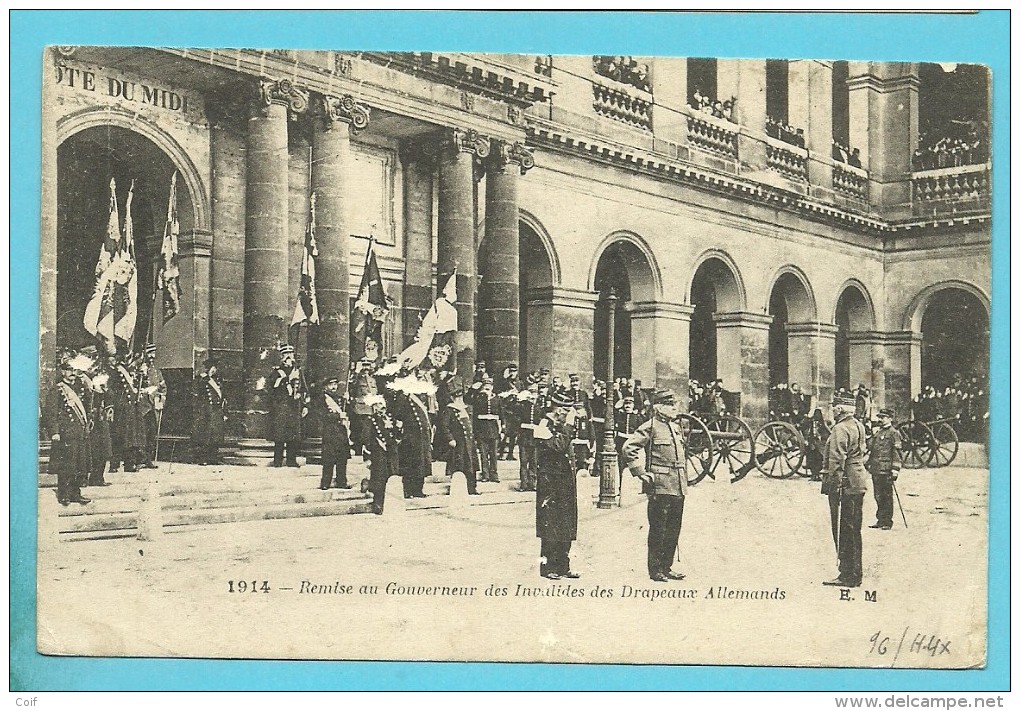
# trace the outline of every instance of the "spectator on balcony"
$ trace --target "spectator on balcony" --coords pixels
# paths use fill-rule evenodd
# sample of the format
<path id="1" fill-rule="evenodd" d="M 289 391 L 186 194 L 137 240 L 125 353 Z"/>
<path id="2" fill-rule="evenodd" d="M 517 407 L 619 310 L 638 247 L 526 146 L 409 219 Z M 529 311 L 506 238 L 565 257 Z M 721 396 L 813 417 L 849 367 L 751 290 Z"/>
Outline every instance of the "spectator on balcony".
<path id="1" fill-rule="evenodd" d="M 860 149 L 854 147 L 848 161 L 849 165 L 856 168 L 863 168 L 862 161 L 860 155 Z"/>

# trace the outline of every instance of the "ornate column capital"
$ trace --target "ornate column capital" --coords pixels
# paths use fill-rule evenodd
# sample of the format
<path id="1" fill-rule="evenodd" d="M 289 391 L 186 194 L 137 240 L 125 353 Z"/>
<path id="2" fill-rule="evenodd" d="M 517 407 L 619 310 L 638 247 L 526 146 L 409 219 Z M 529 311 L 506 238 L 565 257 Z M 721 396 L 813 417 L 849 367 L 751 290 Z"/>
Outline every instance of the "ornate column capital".
<path id="1" fill-rule="evenodd" d="M 490 158 L 490 164 L 491 168 L 505 174 L 509 171 L 515 169 L 510 167 L 512 165 L 517 167 L 522 175 L 535 166 L 534 154 L 532 150 L 525 147 L 522 142 L 494 141 L 496 150 L 492 151 Z"/>
<path id="2" fill-rule="evenodd" d="M 346 94 L 341 96 L 323 95 L 317 98 L 317 117 L 322 119 L 327 129 L 331 129 L 335 123 L 343 123 L 348 124 L 351 135 L 357 135 L 368 126 L 371 116 L 371 107 L 356 101 L 351 95 Z"/>
<path id="3" fill-rule="evenodd" d="M 490 140 L 473 129 L 465 129 L 455 128 L 446 135 L 443 146 L 454 153 L 464 152 L 469 153 L 479 159 L 485 159 L 490 155 L 491 149 Z"/>
<path id="4" fill-rule="evenodd" d="M 304 113 L 307 109 L 309 104 L 309 95 L 307 90 L 300 88 L 288 79 L 273 80 L 264 77 L 259 79 L 255 88 L 254 105 L 254 110 L 264 117 L 268 115 L 269 107 L 274 104 L 285 106 L 288 110 L 288 115 L 291 120 L 296 120 L 297 115 Z"/>

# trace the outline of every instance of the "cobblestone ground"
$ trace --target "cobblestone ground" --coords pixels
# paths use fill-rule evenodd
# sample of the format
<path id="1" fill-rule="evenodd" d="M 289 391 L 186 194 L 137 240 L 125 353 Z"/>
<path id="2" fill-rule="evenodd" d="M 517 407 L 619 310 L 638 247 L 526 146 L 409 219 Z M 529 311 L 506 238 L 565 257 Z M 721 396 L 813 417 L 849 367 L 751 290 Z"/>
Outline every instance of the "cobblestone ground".
<path id="1" fill-rule="evenodd" d="M 645 504 L 628 479 L 620 508 L 599 511 L 591 504 L 598 480 L 581 478 L 579 535 L 571 556 L 580 580 L 552 582 L 539 577 L 533 498 L 496 504 L 497 496 L 472 497 L 471 506 L 366 514 L 186 527 L 150 543 L 131 539 L 60 543 L 39 551 L 39 642 L 41 651 L 78 654 L 349 659 L 473 660 L 956 667 L 980 665 L 984 660 L 987 586 L 987 469 L 955 468 L 903 472 L 898 485 L 909 528 L 898 515 L 893 531 L 864 530 L 864 587 L 846 592 L 820 584 L 837 573 L 826 502 L 816 484 L 803 479 L 773 481 L 754 473 L 733 486 L 704 482 L 692 489 L 686 504 L 677 569 L 688 576 L 682 583 L 656 584 L 645 573 Z M 874 521 L 874 499 L 865 497 L 865 527 Z"/>

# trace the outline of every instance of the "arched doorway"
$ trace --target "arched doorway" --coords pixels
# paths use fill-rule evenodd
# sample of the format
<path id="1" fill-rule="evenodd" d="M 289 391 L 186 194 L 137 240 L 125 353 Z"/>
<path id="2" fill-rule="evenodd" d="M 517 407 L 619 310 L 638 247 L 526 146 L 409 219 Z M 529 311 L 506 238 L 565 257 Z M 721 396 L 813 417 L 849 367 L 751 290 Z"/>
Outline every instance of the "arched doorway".
<path id="1" fill-rule="evenodd" d="M 518 362 L 521 374 L 552 366 L 552 315 L 549 303 L 549 293 L 555 281 L 553 260 L 537 227 L 522 219 L 519 223 L 519 246 L 520 332 Z"/>
<path id="2" fill-rule="evenodd" d="M 931 386 L 940 392 L 951 386 L 956 387 L 963 381 L 977 378 L 981 382 L 987 382 L 989 362 L 989 318 L 987 309 L 975 294 L 962 288 L 950 287 L 935 292 L 928 301 L 921 318 L 922 345 L 921 350 L 921 387 Z"/>
<path id="3" fill-rule="evenodd" d="M 594 274 L 594 289 L 599 295 L 594 316 L 594 338 L 593 367 L 596 378 L 608 381 L 618 377 L 624 377 L 641 380 L 645 388 L 655 383 L 655 364 L 654 339 L 643 343 L 638 341 L 632 314 L 635 304 L 654 302 L 656 297 L 654 272 L 644 251 L 632 239 L 617 239 L 609 244 L 600 254 Z M 608 359 L 609 327 L 613 328 L 614 347 L 613 356 L 613 372 L 609 374 Z M 618 298 L 614 319 L 611 325 L 607 298 L 612 290 Z"/>
<path id="4" fill-rule="evenodd" d="M 92 296 L 96 280 L 95 271 L 103 241 L 106 237 L 110 212 L 110 179 L 114 178 L 121 231 L 126 219 L 126 200 L 133 180 L 132 219 L 137 273 L 136 316 L 133 343 L 120 343 L 119 351 L 131 346 L 139 352 L 146 338 L 153 315 L 155 264 L 160 251 L 166 217 L 171 179 L 177 167 L 173 159 L 150 138 L 120 125 L 94 125 L 71 132 L 57 147 L 56 294 L 49 296 L 56 301 L 55 339 L 57 348 L 81 348 L 97 345 L 97 341 L 82 325 L 85 308 Z M 166 367 L 164 346 L 177 340 L 175 335 L 160 336 L 158 307 L 156 318 L 157 365 L 161 366 L 169 388 L 161 433 L 165 435 L 184 433 L 188 430 L 192 368 Z M 195 210 L 187 175 L 177 181 L 177 208 L 181 235 L 191 232 L 195 225 Z M 191 290 L 192 270 L 182 266 L 182 292 Z M 179 319 L 191 321 L 191 306 L 185 297 Z M 188 333 L 193 331 L 192 323 L 173 323 Z"/>
<path id="5" fill-rule="evenodd" d="M 851 388 L 862 382 L 869 388 L 873 388 L 870 376 L 871 368 L 870 345 L 857 343 L 855 334 L 862 334 L 872 330 L 874 325 L 871 305 L 860 285 L 849 284 L 842 290 L 837 301 L 835 316 L 835 323 L 837 327 L 835 344 L 834 383 L 836 388 Z"/>
<path id="6" fill-rule="evenodd" d="M 166 214 L 170 181 L 176 167 L 170 157 L 146 137 L 120 126 L 95 126 L 76 132 L 61 143 L 57 152 L 57 308 L 56 341 L 58 347 L 79 348 L 95 344 L 95 339 L 84 329 L 82 316 L 95 287 L 95 268 L 109 220 L 110 180 L 115 178 L 118 207 L 123 229 L 127 194 L 134 180 L 132 211 L 138 278 L 138 312 L 134 341 L 139 345 L 145 338 L 152 311 L 154 263 L 159 251 Z M 178 216 L 182 233 L 192 230 L 194 219 L 190 193 L 178 182 Z"/>
<path id="7" fill-rule="evenodd" d="M 741 297 L 737 279 L 732 268 L 721 257 L 709 257 L 700 264 L 695 273 L 690 290 L 690 302 L 694 308 L 691 317 L 689 347 L 689 372 L 692 379 L 705 383 L 720 377 L 718 358 L 718 344 L 715 319 L 716 313 L 729 313 L 741 310 Z M 732 390 L 740 390 L 740 382 L 725 384 Z"/>
<path id="8" fill-rule="evenodd" d="M 817 321 L 814 301 L 804 278 L 797 271 L 783 271 L 775 281 L 770 294 L 768 312 L 773 317 L 769 327 L 769 382 L 771 387 L 781 383 L 800 382 L 798 384 L 811 386 L 813 367 L 809 353 L 802 352 L 801 348 L 791 348 L 789 329 L 790 324 L 811 323 Z"/>

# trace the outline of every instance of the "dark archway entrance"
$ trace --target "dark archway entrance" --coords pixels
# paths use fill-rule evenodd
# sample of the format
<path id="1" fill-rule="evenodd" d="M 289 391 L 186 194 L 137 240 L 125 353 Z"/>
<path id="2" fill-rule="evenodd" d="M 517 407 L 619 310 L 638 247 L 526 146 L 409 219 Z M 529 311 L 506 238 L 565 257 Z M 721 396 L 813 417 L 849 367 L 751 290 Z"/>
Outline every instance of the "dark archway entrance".
<path id="1" fill-rule="evenodd" d="M 736 278 L 728 265 L 720 259 L 714 257 L 706 260 L 699 266 L 692 281 L 690 301 L 694 308 L 691 318 L 689 346 L 689 372 L 692 379 L 704 383 L 719 378 L 718 345 L 714 316 L 718 313 L 734 312 L 740 310 L 740 298 Z M 727 384 L 730 389 L 739 390 L 739 382 Z"/>
<path id="2" fill-rule="evenodd" d="M 873 328 L 871 308 L 862 291 L 858 287 L 850 285 L 844 289 L 838 298 L 835 316 L 837 330 L 835 343 L 834 384 L 836 388 L 851 388 L 862 382 L 869 388 L 874 386 L 865 375 L 871 370 L 870 347 L 866 351 L 852 343 L 852 335 L 869 331 Z"/>
<path id="3" fill-rule="evenodd" d="M 608 381 L 618 377 L 640 379 L 645 387 L 654 385 L 655 371 L 654 341 L 643 345 L 634 342 L 634 327 L 632 315 L 634 304 L 654 302 L 655 290 L 652 269 L 644 253 L 634 242 L 622 239 L 609 245 L 601 254 L 595 271 L 594 290 L 600 294 L 594 316 L 594 344 L 593 367 L 596 378 Z M 609 309 L 606 301 L 611 289 L 618 298 L 614 323 L 614 341 L 613 374 L 608 373 Z"/>
<path id="4" fill-rule="evenodd" d="M 553 284 L 552 260 L 541 238 L 534 228 L 525 221 L 519 221 L 519 246 L 520 332 L 518 362 L 521 374 L 552 366 L 552 313 L 548 305 L 549 291 Z"/>
<path id="5" fill-rule="evenodd" d="M 977 377 L 983 381 L 987 380 L 989 359 L 989 319 L 987 309 L 974 294 L 959 288 L 946 288 L 932 295 L 922 316 L 921 387 L 932 386 L 938 391 L 956 385 L 962 380 Z"/>
<path id="6" fill-rule="evenodd" d="M 810 392 L 814 384 L 810 382 L 813 364 L 807 361 L 808 353 L 801 352 L 791 353 L 789 325 L 812 322 L 816 320 L 813 303 L 805 283 L 795 273 L 785 272 L 779 276 L 772 289 L 769 301 L 769 315 L 773 316 L 769 328 L 769 386 L 800 380 L 800 384 Z"/>

